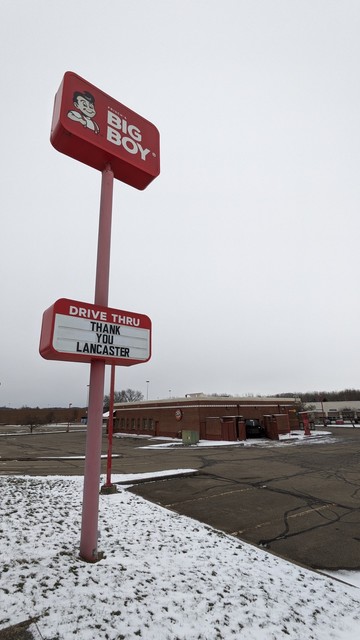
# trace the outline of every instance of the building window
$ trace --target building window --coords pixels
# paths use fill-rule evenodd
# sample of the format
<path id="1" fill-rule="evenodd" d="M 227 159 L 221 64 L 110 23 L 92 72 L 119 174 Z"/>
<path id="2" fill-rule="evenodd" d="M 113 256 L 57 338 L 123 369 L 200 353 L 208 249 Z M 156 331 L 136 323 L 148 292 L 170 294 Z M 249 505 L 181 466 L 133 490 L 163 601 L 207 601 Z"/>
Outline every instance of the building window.
<path id="1" fill-rule="evenodd" d="M 135 418 L 132 418 L 131 421 L 131 426 L 132 430 L 135 430 Z"/>
<path id="2" fill-rule="evenodd" d="M 149 418 L 148 423 L 150 431 L 151 430 L 153 430 L 154 426 L 154 422 L 152 418 Z"/>
<path id="3" fill-rule="evenodd" d="M 143 430 L 146 430 L 147 428 L 147 419 L 145 418 L 143 418 Z"/>

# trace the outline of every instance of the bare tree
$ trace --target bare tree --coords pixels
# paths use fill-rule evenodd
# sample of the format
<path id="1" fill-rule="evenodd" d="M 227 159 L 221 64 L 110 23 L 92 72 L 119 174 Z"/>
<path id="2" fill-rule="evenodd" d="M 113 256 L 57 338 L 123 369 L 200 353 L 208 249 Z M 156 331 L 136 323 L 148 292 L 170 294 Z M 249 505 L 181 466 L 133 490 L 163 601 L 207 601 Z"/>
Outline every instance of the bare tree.
<path id="1" fill-rule="evenodd" d="M 137 402 L 142 401 L 144 398 L 143 394 L 139 390 L 135 390 L 128 388 L 129 389 L 114 392 L 114 403 Z M 105 394 L 104 401 L 104 411 L 108 411 L 110 404 L 110 396 Z"/>
<path id="2" fill-rule="evenodd" d="M 36 414 L 28 414 L 22 422 L 22 424 L 26 425 L 29 429 L 31 434 L 33 433 L 34 429 L 35 429 L 41 425 L 45 424 L 45 419 Z"/>

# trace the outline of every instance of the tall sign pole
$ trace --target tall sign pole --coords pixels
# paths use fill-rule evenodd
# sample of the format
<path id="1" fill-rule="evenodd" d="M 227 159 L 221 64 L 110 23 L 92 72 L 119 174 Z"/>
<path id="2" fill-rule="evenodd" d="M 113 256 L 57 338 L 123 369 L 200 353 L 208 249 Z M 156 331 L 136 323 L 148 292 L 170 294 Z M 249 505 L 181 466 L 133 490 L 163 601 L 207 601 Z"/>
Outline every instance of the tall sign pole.
<path id="1" fill-rule="evenodd" d="M 99 491 L 101 468 L 102 425 L 104 389 L 105 361 L 98 360 L 92 362 L 90 366 L 90 382 L 89 401 L 84 481 L 82 520 L 80 544 L 80 556 L 90 562 L 98 561 L 98 525 Z M 114 174 L 108 164 L 102 174 L 98 242 L 98 247 L 94 304 L 106 307 L 108 306 L 112 210 L 113 184 Z"/>

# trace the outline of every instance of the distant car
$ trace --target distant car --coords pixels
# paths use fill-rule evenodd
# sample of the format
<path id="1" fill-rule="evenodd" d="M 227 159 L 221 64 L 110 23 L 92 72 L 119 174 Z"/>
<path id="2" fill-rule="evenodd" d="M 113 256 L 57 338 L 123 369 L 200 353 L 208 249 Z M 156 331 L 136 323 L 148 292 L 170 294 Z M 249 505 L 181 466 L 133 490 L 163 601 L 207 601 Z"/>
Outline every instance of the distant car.
<path id="1" fill-rule="evenodd" d="M 247 419 L 245 421 L 246 433 L 246 437 L 248 438 L 265 437 L 265 430 L 263 426 L 261 424 L 259 420 L 253 419 Z"/>

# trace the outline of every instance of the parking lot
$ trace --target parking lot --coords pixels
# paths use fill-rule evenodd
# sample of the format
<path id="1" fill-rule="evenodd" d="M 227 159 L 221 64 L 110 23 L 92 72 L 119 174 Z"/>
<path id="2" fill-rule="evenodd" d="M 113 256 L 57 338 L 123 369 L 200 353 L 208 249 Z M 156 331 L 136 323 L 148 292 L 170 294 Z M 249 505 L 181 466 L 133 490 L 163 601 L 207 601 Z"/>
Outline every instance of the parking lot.
<path id="1" fill-rule="evenodd" d="M 248 446 L 230 444 L 226 446 L 192 446 L 154 447 L 162 442 L 146 438 L 114 438 L 112 470 L 114 474 L 140 473 L 179 469 L 193 469 L 197 471 L 195 475 L 151 480 L 133 485 L 130 490 L 147 499 L 251 543 L 262 546 L 277 554 L 310 567 L 325 569 L 360 569 L 360 428 L 329 427 L 332 437 L 318 438 L 316 430 L 306 441 L 295 441 L 291 443 L 254 441 Z M 60 428 L 52 428 L 51 432 L 38 431 L 31 433 L 5 435 L 7 427 L 0 427 L 0 474 L 61 475 L 83 475 L 86 432 L 78 427 L 71 427 L 69 433 Z M 107 436 L 103 436 L 103 455 L 107 453 Z M 106 471 L 106 458 L 102 462 L 102 472 Z"/>

